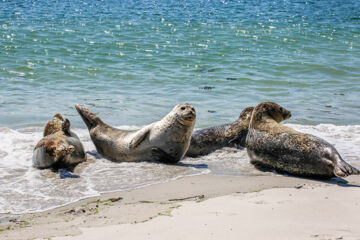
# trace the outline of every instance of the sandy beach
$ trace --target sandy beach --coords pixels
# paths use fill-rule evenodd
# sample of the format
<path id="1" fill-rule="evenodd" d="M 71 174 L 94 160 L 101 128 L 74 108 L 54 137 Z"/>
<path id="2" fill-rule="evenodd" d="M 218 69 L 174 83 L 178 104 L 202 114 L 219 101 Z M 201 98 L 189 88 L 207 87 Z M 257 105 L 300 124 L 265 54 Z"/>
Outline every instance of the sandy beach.
<path id="1" fill-rule="evenodd" d="M 182 178 L 172 181 L 132 190 L 104 194 L 99 197 L 86 199 L 69 205 L 45 212 L 33 214 L 11 215 L 2 216 L 0 227 L 0 239 L 51 239 L 55 240 L 76 239 L 194 239 L 240 239 L 360 239 L 360 229 L 358 228 L 360 207 L 360 176 L 351 176 L 346 179 L 334 179 L 330 181 L 320 181 L 279 175 L 247 177 L 224 176 L 208 174 Z"/>
<path id="2" fill-rule="evenodd" d="M 239 138 L 246 137 L 238 128 L 223 127 L 238 122 L 243 109 L 267 101 L 276 102 L 292 114 L 283 124 L 299 132 L 314 135 L 333 145 L 345 161 L 360 169 L 360 53 L 360 1 L 347 0 L 231 1 L 105 1 L 91 0 L 2 1 L 0 7 L 0 240 L 139 239 L 159 240 L 164 239 L 214 239 L 218 240 L 295 239 L 360 239 L 360 175 L 325 181 L 288 176 L 256 168 Z M 163 118 L 179 103 L 191 103 L 197 113 L 193 131 L 216 126 L 216 141 L 222 148 L 203 156 L 186 157 L 176 164 L 162 164 L 154 158 L 153 153 L 135 159 L 148 161 L 128 162 L 129 153 L 107 154 L 102 147 L 95 146 L 86 125 L 74 105 L 85 106 L 110 126 L 126 131 L 144 129 Z M 58 112 L 68 121 L 83 145 L 88 160 L 78 164 L 72 172 L 55 166 L 42 170 L 33 166 L 34 149 L 43 138 L 45 125 Z M 184 150 L 176 136 L 154 138 L 164 147 L 148 143 L 151 135 L 148 130 L 144 140 L 124 143 L 124 151 L 143 152 L 137 143 L 145 143 L 146 148 L 159 148 L 173 156 L 168 150 L 180 156 L 178 149 Z M 128 138 L 119 132 L 112 136 L 111 149 L 123 149 L 112 144 Z M 176 124 L 164 128 L 150 127 L 168 133 Z M 285 152 L 274 150 L 270 155 L 276 156 Z M 329 155 L 327 146 L 322 155 L 326 159 Z M 67 121 L 61 128 L 69 133 Z M 99 132 L 100 139 L 106 133 Z"/>

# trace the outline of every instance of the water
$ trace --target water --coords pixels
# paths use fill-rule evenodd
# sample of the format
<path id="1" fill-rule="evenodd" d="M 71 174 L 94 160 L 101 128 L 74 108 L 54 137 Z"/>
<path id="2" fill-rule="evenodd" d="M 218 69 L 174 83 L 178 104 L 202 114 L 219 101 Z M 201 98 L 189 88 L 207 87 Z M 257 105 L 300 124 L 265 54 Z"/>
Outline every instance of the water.
<path id="1" fill-rule="evenodd" d="M 0 137 L 3 141 L 0 147 L 0 193 L 0 213 L 16 213 L 35 212 L 49 209 L 79 200 L 86 197 L 97 196 L 101 193 L 119 190 L 125 190 L 152 184 L 164 182 L 184 176 L 209 173 L 239 176 L 249 176 L 270 175 L 274 173 L 259 171 L 252 166 L 245 150 L 226 148 L 219 150 L 206 156 L 195 158 L 186 158 L 177 165 L 166 165 L 153 162 L 127 163 L 120 163 L 112 162 L 98 155 L 86 129 L 73 129 L 79 136 L 88 152 L 89 162 L 79 165 L 73 175 L 81 176 L 77 178 L 67 178 L 61 179 L 61 175 L 48 169 L 40 170 L 31 167 L 32 151 L 38 140 L 42 135 L 42 129 L 37 127 L 29 127 L 17 130 L 6 128 L 0 128 Z M 323 124 L 315 126 L 297 125 L 289 125 L 302 132 L 311 133 L 324 138 L 333 144 L 347 161 L 355 166 L 360 166 L 359 151 L 358 147 L 360 143 L 360 125 L 344 126 L 339 126 L 328 124 Z M 129 126 L 118 126 L 124 129 L 136 129 Z"/>
<path id="2" fill-rule="evenodd" d="M 196 128 L 205 127 L 233 121 L 245 107 L 267 100 L 275 101 L 292 111 L 292 118 L 288 122 L 300 130 L 315 133 L 333 143 L 346 160 L 356 165 L 360 162 L 359 153 L 360 67 L 360 1 L 323 1 L 286 0 L 282 1 L 145 1 L 0 1 L 0 183 L 0 212 L 26 212 L 43 210 L 102 192 L 132 188 L 151 183 L 167 181 L 180 176 L 210 172 L 235 175 L 262 174 L 250 166 L 245 152 L 232 149 L 225 149 L 199 159 L 185 159 L 182 165 L 170 167 L 154 163 L 131 163 L 117 164 L 88 154 L 94 161 L 79 168 L 79 178 L 61 179 L 49 170 L 38 170 L 31 168 L 32 149 L 41 136 L 43 126 L 55 113 L 60 112 L 70 119 L 72 126 L 81 137 L 87 151 L 96 153 L 84 125 L 74 108 L 75 103 L 84 104 L 110 124 L 125 128 L 142 126 L 158 120 L 171 110 L 174 105 L 181 102 L 193 103 L 197 111 Z"/>

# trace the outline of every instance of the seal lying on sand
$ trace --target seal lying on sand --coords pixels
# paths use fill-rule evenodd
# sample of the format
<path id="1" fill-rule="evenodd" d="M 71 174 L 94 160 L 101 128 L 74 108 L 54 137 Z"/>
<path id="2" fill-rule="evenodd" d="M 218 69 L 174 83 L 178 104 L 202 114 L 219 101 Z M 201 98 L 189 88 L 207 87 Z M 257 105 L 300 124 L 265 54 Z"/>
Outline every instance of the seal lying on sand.
<path id="1" fill-rule="evenodd" d="M 68 119 L 64 120 L 61 114 L 58 113 L 49 121 L 45 127 L 44 132 L 44 137 L 39 141 L 34 150 L 32 159 L 34 167 L 41 168 L 55 167 L 53 168 L 67 167 L 85 161 L 86 157 L 83 146 L 79 139 L 77 135 L 70 130 L 70 123 Z"/>
<path id="2" fill-rule="evenodd" d="M 300 176 L 327 179 L 333 177 L 345 177 L 352 174 L 360 174 L 359 170 L 353 167 L 344 161 L 333 146 L 321 138 L 308 134 L 300 133 L 289 127 L 280 124 L 278 123 L 290 117 L 291 113 L 276 103 L 272 102 L 263 102 L 256 106 L 252 114 L 248 134 L 246 140 L 246 146 L 248 154 L 253 164 Z"/>
<path id="3" fill-rule="evenodd" d="M 176 163 L 182 159 L 188 149 L 196 117 L 195 109 L 190 104 L 179 104 L 174 107 L 172 111 L 159 121 L 146 126 L 138 130 L 122 130 L 114 128 L 106 124 L 97 116 L 84 107 L 77 104 L 75 107 L 89 129 L 90 136 L 98 152 L 103 155 L 119 162 L 130 161 L 155 160 L 165 163 Z"/>
<path id="4" fill-rule="evenodd" d="M 245 142 L 248 131 L 248 127 L 253 109 L 253 107 L 249 107 L 244 109 L 241 113 L 239 117 L 235 122 L 228 124 L 221 125 L 198 130 L 193 133 L 191 139 L 190 146 L 186 154 L 187 156 L 194 157 L 205 155 L 224 147 L 245 147 Z"/>

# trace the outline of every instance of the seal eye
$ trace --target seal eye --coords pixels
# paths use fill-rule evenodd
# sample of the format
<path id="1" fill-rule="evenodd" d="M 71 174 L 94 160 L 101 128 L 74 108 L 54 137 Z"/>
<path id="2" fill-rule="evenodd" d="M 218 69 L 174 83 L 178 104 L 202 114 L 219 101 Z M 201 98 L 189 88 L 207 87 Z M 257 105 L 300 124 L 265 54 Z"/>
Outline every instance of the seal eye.
<path id="1" fill-rule="evenodd" d="M 181 110 L 185 110 L 185 107 L 181 107 Z"/>
<path id="2" fill-rule="evenodd" d="M 283 110 L 283 108 L 281 106 L 280 109 L 281 113 Z"/>

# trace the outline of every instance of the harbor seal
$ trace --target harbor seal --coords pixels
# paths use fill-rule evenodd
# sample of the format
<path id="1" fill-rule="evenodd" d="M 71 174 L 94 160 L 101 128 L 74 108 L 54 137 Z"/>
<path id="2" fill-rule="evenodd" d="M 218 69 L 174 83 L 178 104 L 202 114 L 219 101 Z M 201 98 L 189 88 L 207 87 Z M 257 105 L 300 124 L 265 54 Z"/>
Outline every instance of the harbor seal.
<path id="1" fill-rule="evenodd" d="M 283 172 L 299 176 L 327 179 L 334 177 L 345 177 L 352 174 L 360 174 L 359 170 L 344 161 L 336 150 L 331 144 L 320 138 L 310 134 L 303 134 L 289 127 L 279 124 L 282 121 L 291 117 L 290 111 L 273 102 L 263 102 L 256 106 L 254 110 L 250 121 L 249 130 L 246 140 L 246 146 L 248 154 L 253 164 Z"/>
<path id="2" fill-rule="evenodd" d="M 163 163 L 172 164 L 179 162 L 184 156 L 189 146 L 192 133 L 196 117 L 196 113 L 194 107 L 189 104 L 179 104 L 174 107 L 171 112 L 162 119 L 138 130 L 121 130 L 110 126 L 105 123 L 97 116 L 84 107 L 77 104 L 75 107 L 89 129 L 90 136 L 98 152 L 104 156 L 119 162 L 130 162 L 148 160 L 155 160 Z"/>
<path id="3" fill-rule="evenodd" d="M 245 147 L 245 142 L 248 130 L 248 127 L 253 109 L 253 107 L 246 107 L 241 113 L 239 117 L 235 122 L 218 126 L 211 127 L 197 130 L 192 135 L 191 139 L 190 146 L 186 154 L 186 156 L 194 157 L 206 155 L 224 147 Z"/>
<path id="4" fill-rule="evenodd" d="M 86 160 L 86 157 L 83 146 L 78 137 L 74 132 L 70 131 L 70 122 L 68 119 L 64 119 L 62 115 L 58 113 L 54 115 L 52 119 L 48 122 L 44 129 L 43 138 L 39 141 L 35 147 L 32 158 L 33 166 L 39 168 L 47 168 L 51 167 L 56 168 L 68 167 L 77 164 Z"/>

